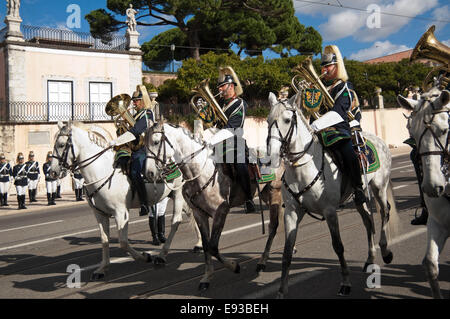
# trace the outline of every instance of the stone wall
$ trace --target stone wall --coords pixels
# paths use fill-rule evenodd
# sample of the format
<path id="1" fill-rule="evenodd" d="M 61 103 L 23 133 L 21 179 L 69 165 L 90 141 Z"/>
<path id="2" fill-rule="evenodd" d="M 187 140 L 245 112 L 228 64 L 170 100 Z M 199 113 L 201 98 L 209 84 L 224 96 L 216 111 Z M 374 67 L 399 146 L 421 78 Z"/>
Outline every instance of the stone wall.
<path id="1" fill-rule="evenodd" d="M 154 85 L 155 87 L 159 87 L 161 85 L 168 79 L 175 79 L 177 78 L 176 74 L 153 73 L 147 72 L 143 72 L 143 75 L 144 83 L 150 83 Z"/>

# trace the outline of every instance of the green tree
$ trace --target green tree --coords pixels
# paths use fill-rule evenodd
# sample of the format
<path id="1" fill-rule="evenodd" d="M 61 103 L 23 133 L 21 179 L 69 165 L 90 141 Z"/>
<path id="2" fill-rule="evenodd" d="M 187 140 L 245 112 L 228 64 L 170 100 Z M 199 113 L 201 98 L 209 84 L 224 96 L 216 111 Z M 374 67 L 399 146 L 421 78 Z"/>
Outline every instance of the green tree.
<path id="1" fill-rule="evenodd" d="M 148 66 L 152 60 L 161 61 L 160 65 L 156 65 L 156 69 L 166 66 L 171 60 L 171 53 L 168 47 L 174 43 L 177 47 L 175 59 L 179 60 L 189 57 L 199 60 L 202 53 L 200 47 L 224 49 L 224 53 L 235 44 L 239 49 L 238 55 L 244 52 L 250 56 L 261 55 L 263 50 L 270 49 L 280 54 L 287 55 L 293 50 L 318 53 L 321 49 L 321 38 L 319 33 L 311 27 L 305 28 L 294 15 L 293 4 L 291 0 L 169 0 L 165 1 L 157 0 L 107 0 L 107 9 L 97 9 L 85 16 L 90 25 L 91 34 L 106 41 L 111 38 L 111 34 L 125 27 L 125 23 L 119 20 L 131 2 L 139 12 L 136 18 L 138 25 L 147 26 L 173 26 L 174 28 L 162 33 L 143 46 L 144 60 Z"/>

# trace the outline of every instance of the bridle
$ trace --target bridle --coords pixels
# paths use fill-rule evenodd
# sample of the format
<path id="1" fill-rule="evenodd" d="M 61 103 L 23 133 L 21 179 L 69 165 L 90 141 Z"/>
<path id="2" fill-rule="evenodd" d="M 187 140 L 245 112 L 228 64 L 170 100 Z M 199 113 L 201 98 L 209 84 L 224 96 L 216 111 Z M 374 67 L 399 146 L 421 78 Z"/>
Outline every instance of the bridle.
<path id="1" fill-rule="evenodd" d="M 281 142 L 280 153 L 280 158 L 285 158 L 292 163 L 298 162 L 308 151 L 312 145 L 314 140 L 314 137 L 307 147 L 303 151 L 297 152 L 290 152 L 290 146 L 294 131 L 297 126 L 297 109 L 290 107 L 283 101 L 279 103 L 282 103 L 287 111 L 291 111 L 293 114 L 290 126 L 284 137 L 280 130 L 277 120 L 273 121 L 269 126 L 268 130 L 269 134 L 267 138 L 266 143 L 267 149 L 269 149 L 269 144 L 271 139 L 275 139 Z M 278 132 L 278 136 L 271 135 L 271 132 L 274 125 Z"/>
<path id="2" fill-rule="evenodd" d="M 184 158 L 179 162 L 174 162 L 167 157 L 167 152 L 166 143 L 175 151 L 173 145 L 168 138 L 162 124 L 161 131 L 153 131 L 150 135 L 149 133 L 147 139 L 152 135 L 157 133 L 161 134 L 161 138 L 159 142 L 159 146 L 156 153 L 149 148 L 148 143 L 146 143 L 146 147 L 147 151 L 150 154 L 145 157 L 155 161 L 155 166 L 160 172 L 160 176 L 164 179 L 176 169 L 180 169 L 184 166 L 190 161 L 204 150 L 206 149 L 207 145 L 204 141 L 203 146 L 198 150 L 189 155 Z M 202 172 L 201 169 L 199 175 L 193 178 L 185 180 L 183 176 L 183 181 L 190 181 L 194 180 L 200 176 Z M 161 166 L 157 165 L 161 162 Z M 204 162 L 204 167 L 207 161 Z M 154 126 L 158 125 L 156 122 Z"/>
<path id="3" fill-rule="evenodd" d="M 59 133 L 56 139 L 57 141 L 61 137 L 67 136 L 68 138 L 65 146 L 61 154 L 55 149 L 56 155 L 53 153 L 51 157 L 58 160 L 58 165 L 63 168 L 69 170 L 73 172 L 79 169 L 86 167 L 92 163 L 96 160 L 106 152 L 114 146 L 109 146 L 98 153 L 82 161 L 77 161 L 75 156 L 74 145 L 72 139 L 72 129 L 67 133 Z M 67 161 L 68 159 L 69 153 L 71 153 L 73 160 L 73 162 L 70 166 Z"/>
<path id="4" fill-rule="evenodd" d="M 449 142 L 450 136 L 448 131 L 447 134 L 446 145 L 444 146 L 441 142 L 436 134 L 432 128 L 432 123 L 436 115 L 440 113 L 445 113 L 449 116 L 450 110 L 443 108 L 439 110 L 432 111 L 432 115 L 431 120 L 427 122 L 424 116 L 423 121 L 425 128 L 420 136 L 417 147 L 417 153 L 418 151 L 417 157 L 421 158 L 424 156 L 433 156 L 433 155 L 442 157 L 441 163 L 444 164 L 449 165 L 450 161 Z M 429 131 L 432 136 L 434 141 L 438 146 L 439 150 L 436 151 L 420 152 L 422 142 L 425 135 Z"/>

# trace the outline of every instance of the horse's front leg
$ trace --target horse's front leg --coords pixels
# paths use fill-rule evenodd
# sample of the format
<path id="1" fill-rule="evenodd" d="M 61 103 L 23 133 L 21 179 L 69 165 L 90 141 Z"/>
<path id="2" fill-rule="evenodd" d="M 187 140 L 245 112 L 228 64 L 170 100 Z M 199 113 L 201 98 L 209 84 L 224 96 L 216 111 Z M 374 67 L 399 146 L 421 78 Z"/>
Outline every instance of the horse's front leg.
<path id="1" fill-rule="evenodd" d="M 203 213 L 198 211 L 194 211 L 194 217 L 200 231 L 202 239 L 202 244 L 204 253 L 205 261 L 205 273 L 200 281 L 199 288 L 200 291 L 204 291 L 208 289 L 210 284 L 210 280 L 211 280 L 214 269 L 213 265 L 211 261 L 211 255 L 208 250 L 210 230 L 209 229 L 209 225 L 208 216 L 204 215 Z"/>
<path id="2" fill-rule="evenodd" d="M 392 251 L 388 247 L 388 243 L 387 234 L 389 223 L 389 217 L 391 208 L 396 210 L 395 205 L 393 208 L 389 203 L 387 194 L 388 190 L 385 188 L 384 190 L 376 188 L 377 187 L 372 187 L 373 193 L 376 200 L 380 208 L 381 225 L 380 234 L 380 238 L 379 245 L 381 250 L 383 261 L 387 264 L 391 263 L 393 259 L 393 255 Z M 388 185 L 389 191 L 392 191 L 390 185 Z"/>
<path id="3" fill-rule="evenodd" d="M 269 257 L 270 250 L 275 236 L 276 235 L 279 223 L 279 215 L 281 212 L 281 204 L 280 203 L 276 204 L 270 204 L 270 214 L 269 233 L 264 251 L 261 256 L 257 264 L 256 272 L 264 271 L 266 267 L 266 263 Z"/>
<path id="4" fill-rule="evenodd" d="M 304 215 L 303 211 L 299 209 L 298 213 L 293 203 L 286 202 L 286 207 L 284 213 L 285 242 L 284 250 L 282 258 L 282 265 L 281 282 L 279 290 L 277 294 L 277 298 L 280 299 L 284 298 L 288 292 L 288 285 L 289 269 L 291 264 L 294 246 L 296 241 L 297 236 L 298 226 Z"/>
<path id="5" fill-rule="evenodd" d="M 151 262 L 152 260 L 151 255 L 145 252 L 141 253 L 138 252 L 130 246 L 128 238 L 128 228 L 129 214 L 128 209 L 124 208 L 121 210 L 116 210 L 116 222 L 118 230 L 119 244 L 120 242 L 120 248 L 125 250 L 132 256 L 134 260 L 138 261 Z"/>
<path id="6" fill-rule="evenodd" d="M 442 299 L 443 297 L 441 293 L 438 279 L 439 271 L 439 256 L 442 250 L 449 235 L 448 231 L 436 222 L 434 218 L 429 218 L 427 224 L 427 251 L 422 263 L 425 269 L 426 274 L 431 288 L 433 298 L 438 299 Z"/>
<path id="7" fill-rule="evenodd" d="M 375 260 L 376 248 L 374 242 L 374 230 L 373 228 L 374 226 L 372 222 L 371 213 L 368 209 L 366 204 L 361 205 L 356 205 L 357 210 L 359 213 L 363 221 L 363 223 L 366 229 L 367 236 L 368 242 L 368 257 L 363 268 L 363 270 L 365 273 L 369 265 L 373 264 Z"/>
<path id="8" fill-rule="evenodd" d="M 109 269 L 110 261 L 109 245 L 110 231 L 109 217 L 102 214 L 94 210 L 94 214 L 97 220 L 102 244 L 102 261 L 99 267 L 95 270 L 91 276 L 91 280 L 97 281 L 102 279 L 105 277 L 106 273 Z"/>
<path id="9" fill-rule="evenodd" d="M 338 296 L 348 296 L 351 291 L 351 284 L 349 280 L 349 270 L 346 261 L 344 257 L 344 247 L 340 235 L 337 213 L 335 208 L 330 207 L 324 211 L 324 216 L 326 219 L 327 224 L 329 228 L 332 239 L 333 248 L 339 259 L 340 264 L 341 268 L 342 281 L 340 289 L 338 292 Z"/>
<path id="10" fill-rule="evenodd" d="M 235 261 L 225 257 L 219 253 L 218 247 L 220 238 L 226 219 L 228 213 L 230 208 L 227 202 L 225 200 L 217 209 L 213 219 L 213 222 L 210 241 L 208 246 L 209 252 L 214 257 L 219 261 L 227 268 L 236 273 L 240 273 L 240 267 L 239 263 Z"/>

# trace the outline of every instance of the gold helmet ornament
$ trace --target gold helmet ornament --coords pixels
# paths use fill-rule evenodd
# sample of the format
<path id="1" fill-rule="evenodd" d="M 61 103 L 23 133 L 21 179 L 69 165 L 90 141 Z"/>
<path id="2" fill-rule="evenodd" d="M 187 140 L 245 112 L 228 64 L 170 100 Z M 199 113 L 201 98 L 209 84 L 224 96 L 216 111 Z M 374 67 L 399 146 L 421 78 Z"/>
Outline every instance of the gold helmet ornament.
<path id="1" fill-rule="evenodd" d="M 348 76 L 346 70 L 342 56 L 339 49 L 336 45 L 329 45 L 324 48 L 324 50 L 322 55 L 322 59 L 321 66 L 323 67 L 332 64 L 337 64 L 337 75 L 336 79 L 339 79 L 345 82 L 348 80 Z"/>
<path id="2" fill-rule="evenodd" d="M 243 89 L 237 76 L 235 72 L 231 66 L 226 66 L 224 67 L 220 67 L 219 70 L 219 75 L 218 79 L 217 88 L 225 84 L 229 83 L 233 83 L 235 86 L 235 90 L 236 96 L 243 94 Z"/>
<path id="3" fill-rule="evenodd" d="M 146 88 L 145 85 L 137 85 L 136 90 L 133 94 L 132 96 L 132 100 L 141 99 L 142 99 L 144 103 L 145 109 L 149 109 L 153 111 L 152 104 L 148 93 Z"/>

